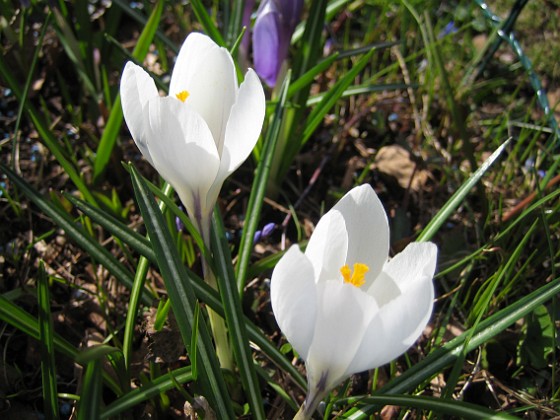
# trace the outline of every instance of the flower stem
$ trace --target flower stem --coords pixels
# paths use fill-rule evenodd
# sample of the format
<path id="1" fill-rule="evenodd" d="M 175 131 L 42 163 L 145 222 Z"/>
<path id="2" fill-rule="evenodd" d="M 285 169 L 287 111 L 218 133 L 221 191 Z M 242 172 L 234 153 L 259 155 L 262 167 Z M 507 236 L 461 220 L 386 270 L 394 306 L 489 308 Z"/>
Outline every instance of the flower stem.
<path id="1" fill-rule="evenodd" d="M 214 339 L 218 359 L 222 368 L 232 371 L 234 370 L 234 364 L 231 347 L 229 341 L 226 324 L 224 319 L 214 311 L 208 308 L 208 313 L 212 332 Z M 214 274 L 204 261 L 203 265 L 204 269 L 204 277 L 206 282 L 215 289 L 217 289 L 217 283 Z"/>
<path id="2" fill-rule="evenodd" d="M 224 318 L 209 308 L 208 313 L 217 356 L 220 363 L 221 368 L 234 372 L 234 366 L 233 353 L 231 348 Z M 196 220 L 205 245 L 210 249 L 210 241 L 211 217 L 201 218 Z M 214 274 L 204 258 L 202 258 L 202 264 L 204 279 L 213 289 L 217 290 L 217 282 Z"/>
<path id="3" fill-rule="evenodd" d="M 305 400 L 296 414 L 293 419 L 296 420 L 306 420 L 311 419 L 313 414 L 322 400 L 328 392 L 314 392 L 313 390 L 309 390 Z"/>

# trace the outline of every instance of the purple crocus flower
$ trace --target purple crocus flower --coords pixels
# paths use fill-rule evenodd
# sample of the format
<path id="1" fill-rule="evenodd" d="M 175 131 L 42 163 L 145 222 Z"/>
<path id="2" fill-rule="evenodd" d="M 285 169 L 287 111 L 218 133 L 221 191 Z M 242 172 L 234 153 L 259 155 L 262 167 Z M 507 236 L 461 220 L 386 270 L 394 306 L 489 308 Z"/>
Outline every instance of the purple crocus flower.
<path id="1" fill-rule="evenodd" d="M 263 0 L 258 10 L 255 24 L 253 30 L 253 52 L 254 66 L 257 73 L 271 88 L 275 84 L 283 62 L 287 56 L 292 34 L 299 20 L 303 4 L 303 0 Z"/>

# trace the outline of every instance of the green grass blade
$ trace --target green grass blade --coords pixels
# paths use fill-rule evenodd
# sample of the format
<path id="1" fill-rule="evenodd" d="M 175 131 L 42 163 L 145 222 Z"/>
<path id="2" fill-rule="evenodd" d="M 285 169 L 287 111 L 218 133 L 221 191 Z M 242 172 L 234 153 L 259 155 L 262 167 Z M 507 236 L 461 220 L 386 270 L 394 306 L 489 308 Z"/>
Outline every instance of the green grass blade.
<path id="1" fill-rule="evenodd" d="M 288 92 L 288 97 L 290 98 L 305 87 L 312 83 L 317 75 L 327 70 L 339 57 L 339 53 L 334 53 L 317 64 L 307 71 L 293 82 L 290 84 Z"/>
<path id="2" fill-rule="evenodd" d="M 142 179 L 152 193 L 163 202 L 172 213 L 179 218 L 188 232 L 196 243 L 203 256 L 210 265 L 212 264 L 211 257 L 210 258 L 211 253 L 206 246 L 198 230 L 188 217 L 186 213 L 178 207 L 174 200 L 171 198 L 172 194 L 172 190 L 167 190 L 171 187 L 166 183 L 163 189 L 164 191 L 142 176 Z M 125 169 L 129 172 L 129 167 L 125 165 Z"/>
<path id="3" fill-rule="evenodd" d="M 252 419 L 266 419 L 262 403 L 262 396 L 253 363 L 252 353 L 250 348 L 245 325 L 246 321 L 243 316 L 241 301 L 236 285 L 235 276 L 232 265 L 232 261 L 223 225 L 219 211 L 215 209 L 213 220 L 213 228 L 211 234 L 211 240 L 216 270 L 216 277 L 225 315 L 226 323 L 232 345 L 236 363 L 245 393 L 251 407 Z"/>
<path id="4" fill-rule="evenodd" d="M 218 45 L 226 47 L 226 44 L 219 30 L 209 15 L 204 4 L 199 0 L 192 0 L 190 3 L 192 7 L 194 13 L 197 19 L 202 26 L 207 35 L 209 35 Z"/>
<path id="5" fill-rule="evenodd" d="M 486 342 L 534 310 L 539 306 L 552 299 L 560 292 L 560 277 L 556 279 L 520 299 L 482 321 L 474 330 L 468 330 L 462 334 L 431 353 L 424 359 L 399 376 L 391 380 L 379 390 L 379 394 L 395 394 L 409 392 L 422 383 L 454 363 L 463 351 L 466 344 L 466 351 L 470 352 Z M 348 412 L 348 419 L 360 419 L 380 408 L 372 405 L 357 409 L 353 409 Z M 467 345 L 466 340 L 471 337 Z"/>
<path id="6" fill-rule="evenodd" d="M 326 9 L 325 19 L 324 21 L 325 23 L 330 22 L 340 9 L 342 9 L 346 4 L 351 2 L 351 0 L 330 0 Z M 308 22 L 306 21 L 299 24 L 296 28 L 293 34 L 291 42 L 292 45 L 298 42 L 303 37 L 304 33 L 306 27 Z"/>
<path id="7" fill-rule="evenodd" d="M 164 279 L 173 311 L 185 345 L 190 353 L 194 349 L 190 349 L 191 338 L 194 326 L 194 307 L 197 303 L 196 296 L 192 287 L 192 282 L 182 262 L 174 245 L 162 214 L 148 188 L 134 167 L 130 166 L 132 180 L 138 204 L 144 219 L 156 256 L 160 271 Z M 217 414 L 218 418 L 233 418 L 233 410 L 224 379 L 221 373 L 219 364 L 206 323 L 200 320 L 198 327 L 199 331 L 198 346 L 198 357 L 199 363 L 197 367 L 200 371 L 199 378 L 206 397 Z"/>
<path id="8" fill-rule="evenodd" d="M 37 320 L 27 312 L 1 295 L 0 296 L 0 319 L 4 322 L 11 325 L 24 333 L 37 340 L 40 341 L 41 337 Z M 78 350 L 70 343 L 55 333 L 53 336 L 53 341 L 54 349 L 60 353 L 74 360 L 78 352 Z"/>
<path id="9" fill-rule="evenodd" d="M 59 40 L 65 51 L 68 57 L 73 64 L 84 86 L 89 94 L 93 97 L 97 97 L 97 91 L 88 71 L 85 61 L 85 57 L 80 49 L 79 43 L 69 24 L 73 20 L 65 18 L 61 12 L 55 7 L 51 6 L 51 10 L 54 15 L 56 24 L 55 27 Z"/>
<path id="10" fill-rule="evenodd" d="M 97 182 L 104 172 L 108 164 L 122 125 L 123 115 L 119 93 L 116 98 L 98 147 L 94 164 L 94 168 L 93 175 L 94 183 Z M 159 24 L 164 5 L 164 1 L 160 0 L 156 5 L 138 40 L 137 44 L 133 51 L 132 56 L 141 63 L 146 56 Z"/>
<path id="11" fill-rule="evenodd" d="M 183 384 L 192 381 L 191 367 L 184 367 L 160 376 L 154 380 L 126 394 L 114 401 L 106 407 L 100 415 L 100 419 L 113 419 L 120 414 L 137 406 L 141 403 L 159 395 L 174 388 L 176 383 Z"/>
<path id="12" fill-rule="evenodd" d="M 396 83 L 394 84 L 364 84 L 351 86 L 344 90 L 340 97 L 343 98 L 363 94 L 378 92 L 401 90 L 405 90 L 411 88 L 418 88 L 417 84 L 408 85 L 400 83 Z M 310 107 L 319 104 L 324 100 L 325 96 L 330 94 L 330 90 L 327 92 L 321 93 L 309 97 L 306 105 Z"/>
<path id="13" fill-rule="evenodd" d="M 226 39 L 228 47 L 232 47 L 236 42 L 241 31 L 242 27 L 242 23 L 244 8 L 246 0 L 236 0 L 231 2 L 232 8 L 232 12 L 228 21 Z"/>
<path id="14" fill-rule="evenodd" d="M 39 55 L 43 42 L 45 34 L 50 25 L 52 14 L 48 13 L 42 25 L 43 26 L 35 50 L 26 80 L 22 94 L 22 98 L 27 98 L 28 94 L 33 78 Z M 12 168 L 15 168 L 19 164 L 15 154 L 18 149 L 17 141 L 18 143 L 20 129 L 21 119 L 25 108 L 26 102 L 25 100 L 20 100 L 16 120 L 12 145 L 12 152 L 11 156 L 12 160 Z M 19 173 L 21 172 L 17 171 L 15 172 Z"/>
<path id="15" fill-rule="evenodd" d="M 132 342 L 140 300 L 141 293 L 144 287 L 144 282 L 150 262 L 157 265 L 155 254 L 148 239 L 138 234 L 108 213 L 74 197 L 66 193 L 65 197 L 85 214 L 120 240 L 142 255 L 138 263 L 133 282 L 125 323 L 123 342 L 123 352 L 126 366 L 129 366 Z M 173 193 L 170 185 L 166 184 L 162 195 L 166 198 Z M 167 207 L 166 202 L 160 201 L 159 205 L 161 210 Z"/>
<path id="16" fill-rule="evenodd" d="M 39 312 L 38 322 L 39 326 L 39 335 L 41 346 L 41 364 L 42 386 L 44 405 L 43 412 L 47 420 L 54 420 L 59 418 L 58 400 L 57 393 L 56 366 L 55 361 L 54 330 L 50 306 L 50 294 L 48 280 L 42 261 L 39 267 L 37 286 L 37 293 Z"/>
<path id="17" fill-rule="evenodd" d="M 291 83 L 288 93 L 288 98 L 290 98 L 299 91 L 314 81 L 315 77 L 324 72 L 336 61 L 338 61 L 344 58 L 367 53 L 372 49 L 376 49 L 378 51 L 384 48 L 388 48 L 398 44 L 398 42 L 384 42 L 365 46 L 355 49 L 338 52 L 336 52 L 322 60 Z M 308 105 L 317 103 L 323 95 L 315 96 L 314 99 L 308 99 L 306 103 Z M 378 86 L 378 90 L 384 90 L 382 86 Z"/>
<path id="18" fill-rule="evenodd" d="M 102 377 L 101 372 L 103 371 L 100 359 L 96 359 L 88 363 L 82 381 L 83 386 L 77 411 L 77 420 L 85 420 L 98 419 L 101 413 L 102 393 Z"/>
<path id="19" fill-rule="evenodd" d="M 320 56 L 322 49 L 322 33 L 325 22 L 326 11 L 328 0 L 312 0 L 308 16 L 302 38 L 302 44 L 294 60 L 293 73 L 296 78 L 300 77 L 310 69 L 314 67 Z M 304 102 L 310 90 L 308 89 L 301 91 L 300 100 Z"/>
<path id="20" fill-rule="evenodd" d="M 149 18 L 138 12 L 135 8 L 131 7 L 131 3 L 124 0 L 112 0 L 112 4 L 117 6 L 129 16 L 137 22 L 143 27 L 147 24 Z M 158 29 L 156 32 L 157 37 L 164 43 L 169 50 L 176 54 L 178 53 L 179 49 L 175 43 L 160 30 Z M 109 35 L 109 37 L 114 39 L 115 32 L 112 36 L 106 33 L 103 35 Z"/>
<path id="21" fill-rule="evenodd" d="M 262 206 L 266 192 L 269 177 L 278 139 L 281 131 L 282 121 L 284 113 L 284 108 L 289 86 L 290 73 L 288 73 L 281 90 L 281 92 L 271 124 L 264 141 L 264 149 L 263 154 L 258 166 L 251 190 L 247 210 L 247 215 L 242 234 L 238 256 L 238 261 L 236 269 L 238 291 L 241 295 L 245 286 L 248 265 L 253 247 L 253 239 L 259 223 Z"/>
<path id="22" fill-rule="evenodd" d="M 346 89 L 351 85 L 357 76 L 369 62 L 376 49 L 372 49 L 362 57 L 324 96 L 320 103 L 315 107 L 307 119 L 306 124 L 299 148 L 305 144 L 322 121 L 327 112 L 330 110 L 341 97 Z M 296 154 L 299 149 L 292 152 Z"/>
<path id="23" fill-rule="evenodd" d="M 95 205 L 97 204 L 95 199 L 81 177 L 67 158 L 61 147 L 49 128 L 41 114 L 37 110 L 24 96 L 18 82 L 6 65 L 6 60 L 0 60 L 0 74 L 19 100 L 25 103 L 25 110 L 29 119 L 30 119 L 48 148 L 55 157 L 70 179 L 78 189 L 86 200 Z"/>
<path id="24" fill-rule="evenodd" d="M 306 381 L 301 374 L 269 340 L 249 319 L 245 318 L 246 326 L 249 340 L 255 344 L 273 363 L 285 373 L 290 375 L 296 385 L 304 391 L 306 390 Z M 218 293 L 214 290 L 201 279 L 193 273 L 189 272 L 189 276 L 192 280 L 192 285 L 198 299 L 203 302 L 222 317 L 226 317 Z"/>
<path id="25" fill-rule="evenodd" d="M 362 57 L 328 92 L 323 95 L 319 104 L 315 107 L 307 118 L 301 137 L 297 136 L 293 139 L 291 135 L 287 142 L 284 138 L 284 145 L 285 149 L 281 152 L 283 156 L 277 156 L 276 159 L 281 159 L 281 165 L 278 170 L 273 173 L 276 181 L 283 178 L 293 160 L 302 147 L 309 139 L 316 129 L 322 122 L 325 116 L 341 97 L 370 60 L 373 54 L 376 50 L 373 47 L 369 52 Z M 301 113 L 306 104 L 309 95 L 306 95 L 306 99 L 305 103 L 300 104 L 300 109 L 295 112 L 295 124 L 301 116 Z"/>
<path id="26" fill-rule="evenodd" d="M 87 348 L 79 352 L 76 357 L 76 361 L 81 364 L 84 365 L 88 364 L 96 360 L 99 360 L 111 354 L 111 353 L 120 352 L 118 348 L 103 344 L 101 345 L 95 345 Z"/>
<path id="27" fill-rule="evenodd" d="M 477 183 L 489 168 L 498 158 L 509 143 L 511 139 L 508 139 L 499 147 L 491 155 L 469 178 L 453 195 L 446 203 L 443 207 L 423 230 L 416 240 L 419 241 L 428 241 L 433 237 L 444 223 L 462 203 L 469 192 Z"/>
<path id="28" fill-rule="evenodd" d="M 156 263 L 155 255 L 148 239 L 134 231 L 109 213 L 103 210 L 93 206 L 84 201 L 78 199 L 70 194 L 64 194 L 64 197 L 94 222 L 98 224 L 124 243 L 126 244 L 153 263 Z"/>
<path id="29" fill-rule="evenodd" d="M 428 42 L 426 46 L 429 52 L 428 56 L 432 59 L 439 76 L 440 84 L 440 90 L 445 97 L 452 120 L 452 127 L 462 141 L 462 148 L 466 158 L 468 159 L 473 169 L 478 167 L 474 154 L 474 150 L 467 133 L 467 127 L 466 123 L 468 115 L 465 115 L 465 110 L 461 108 L 460 104 L 456 99 L 455 90 L 451 83 L 442 53 L 433 31 L 433 27 L 429 12 L 424 9 L 423 20 L 424 32 Z"/>
<path id="30" fill-rule="evenodd" d="M 116 395 L 121 396 L 125 393 L 130 391 L 130 375 L 125 365 L 123 352 L 119 348 L 104 344 L 100 345 L 95 345 L 80 351 L 76 357 L 76 362 L 84 366 L 87 366 L 93 362 L 105 358 L 111 365 L 114 371 L 113 376 L 118 379 L 120 388 L 118 394 Z M 105 370 L 103 374 L 107 374 Z"/>
<path id="31" fill-rule="evenodd" d="M 496 413 L 487 408 L 470 403 L 459 401 L 450 401 L 434 397 L 420 396 L 394 395 L 385 395 L 381 396 L 375 396 L 362 398 L 358 397 L 348 399 L 348 402 L 356 402 L 368 404 L 374 404 L 380 407 L 387 405 L 392 405 L 402 407 L 409 407 L 419 409 L 428 410 L 438 414 L 450 416 L 453 418 L 472 420 L 516 419 L 517 417 L 512 416 L 505 413 Z"/>
<path id="32" fill-rule="evenodd" d="M 503 230 L 497 235 L 495 239 L 496 241 L 501 238 L 505 236 L 509 233 L 520 223 L 526 219 L 526 217 L 533 213 L 535 211 L 539 209 L 546 203 L 553 200 L 555 198 L 560 194 L 560 189 L 557 189 L 544 197 L 538 200 L 527 208 L 512 222 Z"/>
<path id="33" fill-rule="evenodd" d="M 539 78 L 534 70 L 532 62 L 524 52 L 521 45 L 513 32 L 503 31 L 501 27 L 501 18 L 494 14 L 487 4 L 482 0 L 475 0 L 481 10 L 483 15 L 493 28 L 497 30 L 497 34 L 507 43 L 508 43 L 513 51 L 517 56 L 527 75 L 532 86 L 539 104 L 543 111 L 554 134 L 551 139 L 551 143 L 558 145 L 558 140 L 560 137 L 560 129 L 553 110 L 550 106 L 546 92 L 543 88 Z"/>
<path id="34" fill-rule="evenodd" d="M 140 259 L 137 266 L 134 279 L 133 287 L 131 291 L 125 324 L 123 340 L 123 352 L 125 368 L 128 372 L 130 365 L 130 360 L 132 352 L 132 347 L 137 316 L 141 300 L 140 300 L 142 291 L 144 287 L 145 281 L 149 266 L 147 257 L 142 256 Z M 166 183 L 164 189 L 164 196 L 172 194 L 172 187 Z M 165 202 L 160 202 L 158 206 L 162 212 L 166 207 Z M 153 253 L 153 250 L 147 238 L 141 238 L 147 241 L 151 252 Z M 153 258 L 153 263 L 157 264 L 154 253 Z"/>
<path id="35" fill-rule="evenodd" d="M 476 327 L 480 322 L 485 313 L 489 310 L 492 300 L 496 300 L 496 292 L 498 287 L 502 288 L 507 284 L 506 277 L 515 278 L 515 274 L 511 270 L 516 268 L 515 266 L 524 249 L 527 242 L 533 235 L 538 222 L 535 221 L 525 234 L 505 264 L 495 273 L 486 280 L 483 285 L 477 292 L 469 312 L 468 319 L 468 324 L 473 326 L 470 330 L 471 334 L 466 337 L 462 352 L 458 356 L 451 371 L 447 377 L 445 387 L 442 392 L 441 398 L 446 399 L 450 399 L 458 382 L 459 382 L 466 358 L 469 343 L 476 330 Z"/>
<path id="36" fill-rule="evenodd" d="M 127 310 L 127 315 L 125 320 L 125 324 L 123 340 L 123 351 L 126 369 L 130 368 L 130 363 L 134 334 L 137 323 L 137 316 L 140 303 L 141 293 L 144 287 L 146 277 L 149 267 L 149 260 L 145 257 L 141 257 L 137 265 L 130 296 L 129 303 Z"/>
<path id="37" fill-rule="evenodd" d="M 47 200 L 20 177 L 7 168 L 4 164 L 0 163 L 0 168 L 12 181 L 43 213 L 51 218 L 60 227 L 64 230 L 69 237 L 73 240 L 96 261 L 102 265 L 124 285 L 130 289 L 133 284 L 133 276 L 108 250 L 104 248 L 97 242 L 80 226 L 66 213 L 54 204 Z M 150 305 L 151 299 L 145 291 L 142 298 L 143 304 Z"/>

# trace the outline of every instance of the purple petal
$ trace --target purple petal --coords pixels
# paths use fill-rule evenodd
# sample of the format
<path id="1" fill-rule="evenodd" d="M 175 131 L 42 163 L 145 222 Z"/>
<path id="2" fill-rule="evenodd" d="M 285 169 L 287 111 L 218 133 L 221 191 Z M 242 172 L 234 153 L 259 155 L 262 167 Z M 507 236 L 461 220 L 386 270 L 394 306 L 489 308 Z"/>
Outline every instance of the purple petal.
<path id="1" fill-rule="evenodd" d="M 272 233 L 276 226 L 276 224 L 274 223 L 269 223 L 265 225 L 262 230 L 262 236 L 264 237 L 268 237 Z"/>
<path id="2" fill-rule="evenodd" d="M 270 86 L 274 86 L 278 75 L 283 58 L 279 56 L 280 48 L 280 27 L 279 16 L 276 12 L 272 12 L 258 16 L 253 31 L 253 55 L 255 70 L 260 77 Z"/>
<path id="3" fill-rule="evenodd" d="M 289 34 L 288 36 L 291 37 L 291 34 L 299 22 L 303 6 L 303 0 L 282 0 L 278 2 L 278 6 L 280 10 L 281 19 L 284 25 L 288 28 Z"/>

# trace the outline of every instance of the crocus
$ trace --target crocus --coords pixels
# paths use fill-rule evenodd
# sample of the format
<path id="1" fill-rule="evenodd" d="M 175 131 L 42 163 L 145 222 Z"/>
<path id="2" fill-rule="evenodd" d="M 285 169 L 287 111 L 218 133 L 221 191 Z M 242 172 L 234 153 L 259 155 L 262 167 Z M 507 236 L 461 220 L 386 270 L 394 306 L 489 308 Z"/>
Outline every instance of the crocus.
<path id="1" fill-rule="evenodd" d="M 253 30 L 253 51 L 254 65 L 257 72 L 266 83 L 271 87 L 275 85 L 283 63 L 287 57 L 291 38 L 294 30 L 299 20 L 303 4 L 303 0 L 263 0 L 257 12 L 257 16 Z"/>
<path id="2" fill-rule="evenodd" d="M 142 68 L 129 61 L 126 65 L 121 80 L 120 89 L 124 118 L 135 142 L 146 159 L 176 190 L 190 217 L 198 226 L 206 242 L 209 242 L 210 217 L 218 195 L 225 179 L 244 162 L 257 142 L 261 130 L 265 112 L 264 92 L 259 78 L 251 68 L 247 72 L 243 82 L 239 87 L 233 60 L 229 52 L 216 44 L 208 37 L 199 33 L 191 33 L 186 39 L 179 52 L 170 81 L 169 96 L 161 97 L 153 80 Z"/>
<path id="3" fill-rule="evenodd" d="M 290 248 L 277 264 L 271 279 L 271 302 L 275 317 L 283 333 L 306 364 L 308 387 L 308 395 L 297 418 L 309 418 L 322 398 L 339 383 L 355 373 L 379 367 L 404 353 L 420 336 L 432 312 L 434 292 L 432 281 L 436 265 L 437 249 L 433 243 L 412 243 L 392 259 L 388 259 L 389 243 L 389 229 L 386 214 L 378 197 L 369 185 L 362 185 L 351 190 L 328 212 L 320 219 L 303 254 L 296 244 Z"/>

